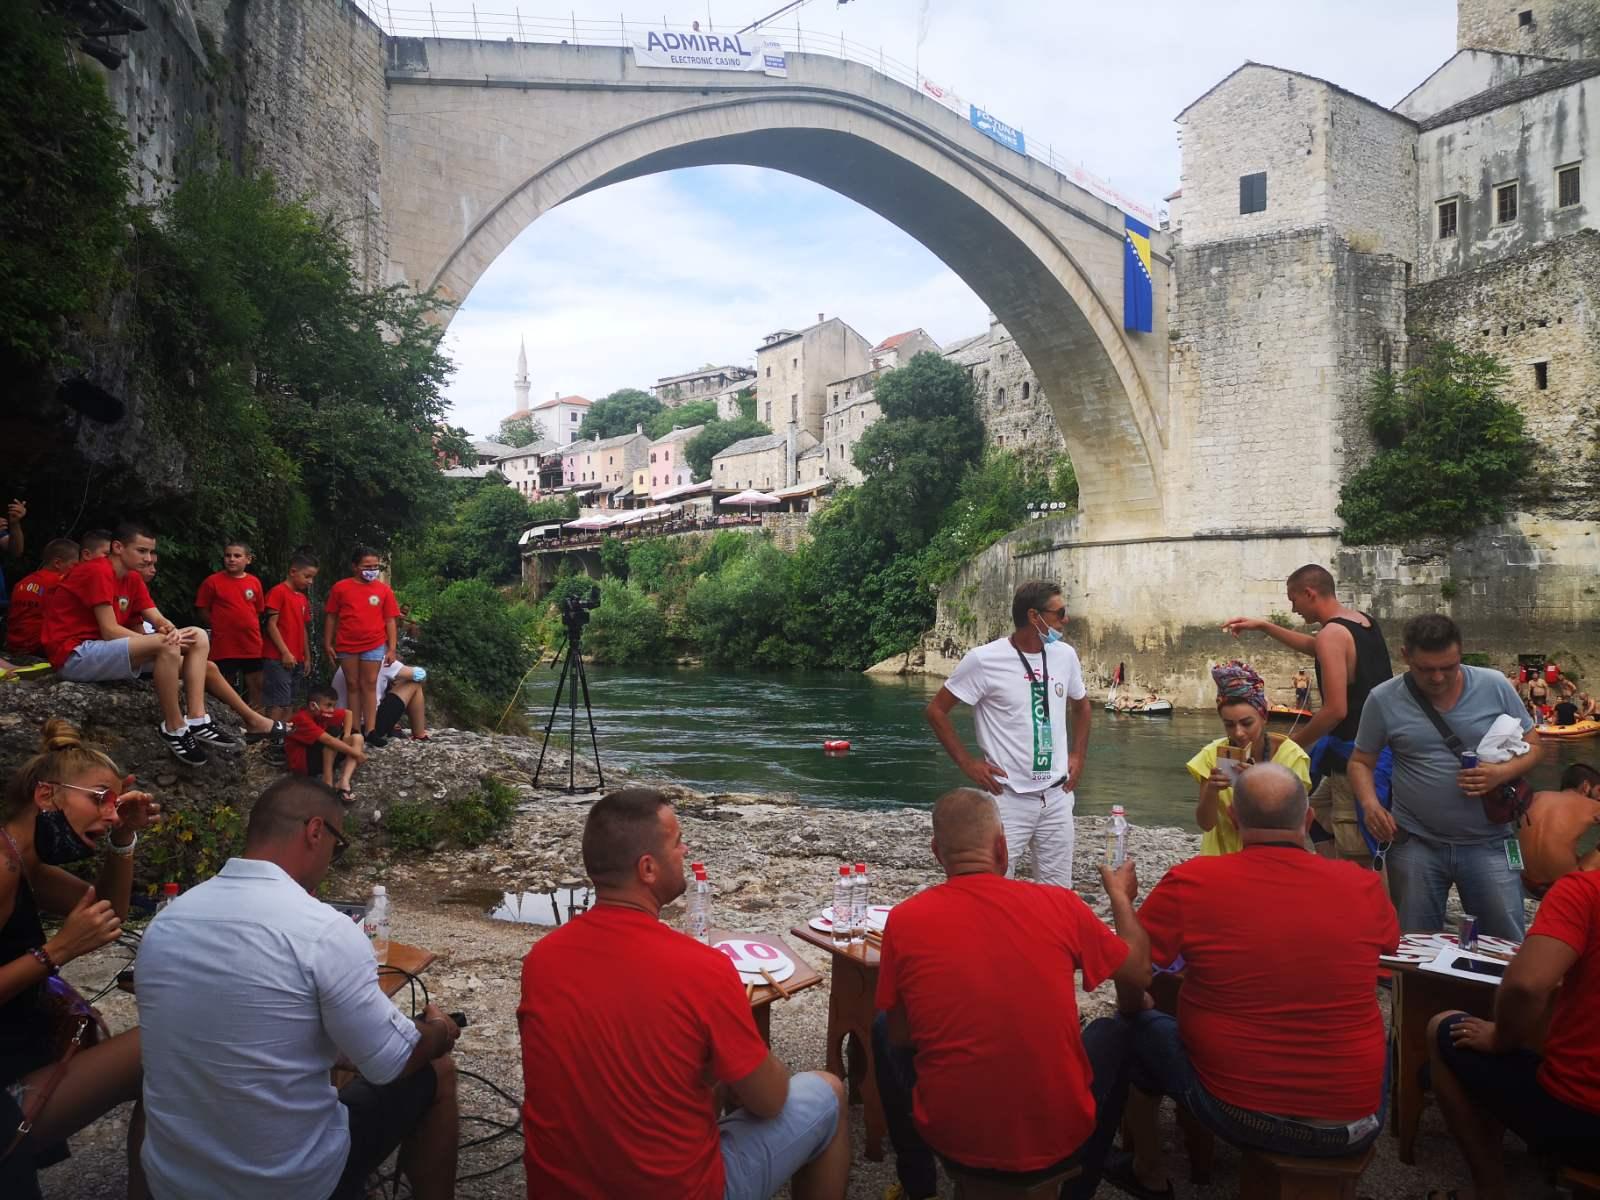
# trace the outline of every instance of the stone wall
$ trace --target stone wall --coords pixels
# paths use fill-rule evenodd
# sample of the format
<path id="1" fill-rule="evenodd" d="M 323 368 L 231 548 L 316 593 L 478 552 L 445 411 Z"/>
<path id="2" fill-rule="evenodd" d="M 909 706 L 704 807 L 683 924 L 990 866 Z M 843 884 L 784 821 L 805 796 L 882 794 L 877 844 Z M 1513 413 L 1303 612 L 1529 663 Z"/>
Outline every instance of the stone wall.
<path id="1" fill-rule="evenodd" d="M 1586 230 L 1513 259 L 1413 288 L 1408 295 L 1412 336 L 1451 341 L 1469 350 L 1495 355 L 1511 372 L 1503 394 L 1518 405 L 1541 448 L 1535 480 L 1524 502 L 1543 517 L 1592 520 L 1600 517 L 1600 461 L 1596 457 L 1597 397 L 1600 387 L 1600 233 Z M 1540 389 L 1538 364 L 1544 364 L 1545 389 Z"/>
<path id="2" fill-rule="evenodd" d="M 1457 0 L 1457 47 L 1496 50 L 1512 53 L 1557 53 L 1549 36 L 1551 15 L 1563 5 L 1563 0 Z M 1522 25 L 1519 15 L 1531 11 L 1533 19 L 1531 24 Z"/>
<path id="3" fill-rule="evenodd" d="M 1415 204 L 1416 184 L 1416 129 L 1412 122 L 1345 93 L 1335 91 L 1330 94 L 1329 168 L 1332 186 L 1329 214 L 1333 223 L 1355 249 L 1363 252 L 1389 254 L 1409 263 L 1416 258 Z"/>

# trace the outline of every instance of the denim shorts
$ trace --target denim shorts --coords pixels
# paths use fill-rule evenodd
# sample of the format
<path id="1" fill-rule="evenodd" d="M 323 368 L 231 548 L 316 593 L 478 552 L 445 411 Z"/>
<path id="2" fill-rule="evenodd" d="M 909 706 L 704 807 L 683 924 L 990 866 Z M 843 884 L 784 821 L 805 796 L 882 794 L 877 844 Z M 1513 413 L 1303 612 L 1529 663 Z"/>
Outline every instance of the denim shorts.
<path id="1" fill-rule="evenodd" d="M 386 656 L 387 648 L 386 643 L 381 643 L 373 649 L 361 652 L 355 656 L 359 661 L 368 662 L 382 662 Z"/>
<path id="2" fill-rule="evenodd" d="M 77 683 L 94 683 L 136 680 L 143 674 L 132 667 L 130 640 L 125 637 L 108 640 L 87 640 L 80 643 L 71 653 L 58 672 L 63 679 Z"/>
<path id="3" fill-rule="evenodd" d="M 802 1073 L 791 1077 L 786 1103 L 778 1116 L 765 1121 L 742 1109 L 720 1120 L 720 1148 L 725 1170 L 725 1200 L 767 1200 L 800 1169 L 817 1158 L 836 1135 L 840 1108 L 832 1087 L 817 1073 Z"/>
<path id="4" fill-rule="evenodd" d="M 270 707 L 289 707 L 293 704 L 296 691 L 305 682 L 305 667 L 298 663 L 291 669 L 284 668 L 279 660 L 270 658 L 263 661 L 263 702 Z"/>

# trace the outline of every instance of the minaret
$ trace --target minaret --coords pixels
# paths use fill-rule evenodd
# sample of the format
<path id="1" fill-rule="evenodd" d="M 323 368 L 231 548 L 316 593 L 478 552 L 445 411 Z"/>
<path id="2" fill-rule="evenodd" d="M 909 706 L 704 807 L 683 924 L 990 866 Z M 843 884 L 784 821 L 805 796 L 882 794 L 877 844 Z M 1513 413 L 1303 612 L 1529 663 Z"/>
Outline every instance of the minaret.
<path id="1" fill-rule="evenodd" d="M 520 342 L 517 364 L 517 371 L 514 381 L 514 386 L 516 394 L 516 412 L 523 413 L 529 411 L 530 388 L 525 347 L 525 338 Z"/>

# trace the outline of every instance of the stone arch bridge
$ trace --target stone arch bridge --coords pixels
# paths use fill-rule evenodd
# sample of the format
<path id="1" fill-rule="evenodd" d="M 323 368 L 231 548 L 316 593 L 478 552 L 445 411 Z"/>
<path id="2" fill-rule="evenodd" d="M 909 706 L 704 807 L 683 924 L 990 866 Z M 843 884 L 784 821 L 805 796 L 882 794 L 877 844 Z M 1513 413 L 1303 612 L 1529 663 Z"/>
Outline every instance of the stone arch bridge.
<path id="1" fill-rule="evenodd" d="M 817 55 L 789 54 L 788 77 L 638 68 L 625 48 L 395 37 L 386 39 L 387 108 L 381 194 L 389 250 L 388 279 L 430 288 L 459 303 L 498 254 L 537 217 L 566 200 L 619 181 L 692 165 L 743 164 L 776 169 L 817 182 L 877 212 L 926 246 L 968 284 L 1012 334 L 1048 395 L 1080 478 L 1083 531 L 1099 538 L 1145 537 L 1166 532 L 1162 487 L 1168 396 L 1165 298 L 1171 258 L 1165 234 L 1153 236 L 1155 332 L 1131 335 L 1122 330 L 1123 218 L 1118 210 L 1040 162 L 998 145 L 944 106 L 858 63 Z"/>

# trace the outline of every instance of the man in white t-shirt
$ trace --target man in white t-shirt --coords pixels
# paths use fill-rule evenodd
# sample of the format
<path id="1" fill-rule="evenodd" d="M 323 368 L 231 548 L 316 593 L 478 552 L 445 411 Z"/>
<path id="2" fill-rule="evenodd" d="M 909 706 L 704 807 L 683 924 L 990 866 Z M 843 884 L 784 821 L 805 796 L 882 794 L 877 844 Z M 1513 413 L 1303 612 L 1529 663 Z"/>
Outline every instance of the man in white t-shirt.
<path id="1" fill-rule="evenodd" d="M 1061 638 L 1068 618 L 1058 584 L 1035 580 L 1020 585 L 1012 602 L 1014 633 L 968 652 L 926 709 L 926 716 L 942 746 L 967 777 L 996 797 L 1009 850 L 1008 876 L 1031 842 L 1037 881 L 1071 888 L 1074 838 L 1074 788 L 1084 764 L 1091 711 L 1076 651 Z M 949 714 L 958 702 L 971 706 L 982 757 L 973 757 L 955 730 Z M 1069 708 L 1072 747 L 1068 751 Z"/>

